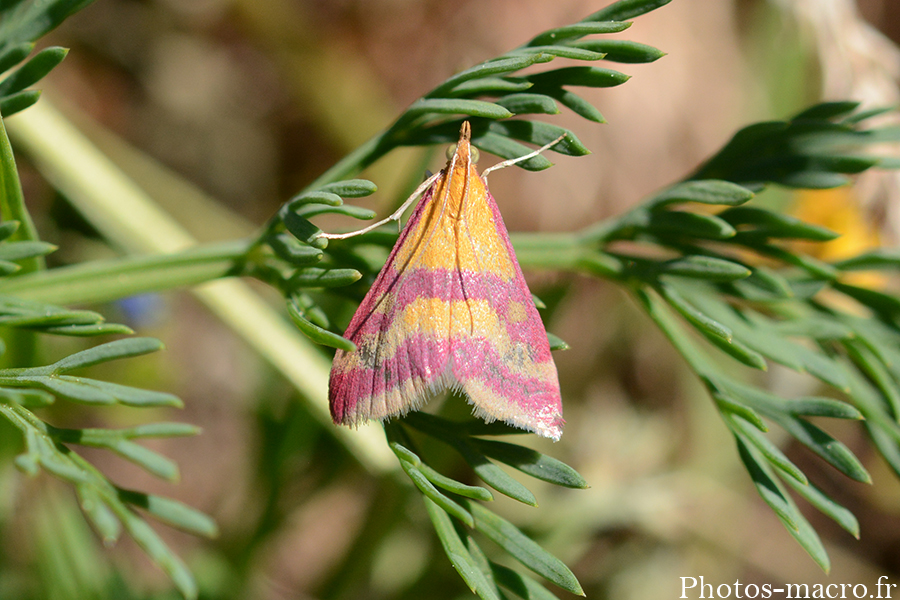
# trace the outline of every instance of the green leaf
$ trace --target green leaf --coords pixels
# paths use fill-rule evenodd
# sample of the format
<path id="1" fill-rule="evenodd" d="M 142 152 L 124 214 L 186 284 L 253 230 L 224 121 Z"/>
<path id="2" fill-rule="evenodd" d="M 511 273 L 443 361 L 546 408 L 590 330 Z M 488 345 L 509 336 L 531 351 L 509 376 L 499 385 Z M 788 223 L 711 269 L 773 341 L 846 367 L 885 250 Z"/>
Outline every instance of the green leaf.
<path id="1" fill-rule="evenodd" d="M 743 207 L 730 208 L 717 216 L 739 229 L 743 225 L 755 226 L 750 231 L 755 235 L 761 235 L 767 237 L 794 239 L 803 239 L 817 241 L 828 241 L 838 238 L 839 234 L 820 226 L 806 223 L 794 217 L 759 208 L 742 206 Z"/>
<path id="2" fill-rule="evenodd" d="M 558 88 L 563 86 L 606 87 L 612 87 L 620 85 L 626 82 L 630 76 L 614 70 L 590 66 L 572 66 L 528 75 L 524 78 L 535 85 L 535 90 L 547 88 Z"/>
<path id="3" fill-rule="evenodd" d="M 867 421 L 866 426 L 872 441 L 878 451 L 894 472 L 900 477 L 900 446 L 895 438 L 882 426 L 873 422 Z"/>
<path id="4" fill-rule="evenodd" d="M 588 50 L 567 45 L 542 45 L 524 48 L 512 52 L 512 54 L 523 52 L 542 52 L 556 57 L 577 60 L 581 60 L 594 61 L 602 59 L 605 55 Z"/>
<path id="5" fill-rule="evenodd" d="M 97 319 L 97 314 L 89 311 L 70 311 L 57 309 L 42 313 L 8 314 L 0 316 L 0 325 L 23 328 L 27 327 L 36 328 L 55 326 L 76 325 L 93 325 Z"/>
<path id="6" fill-rule="evenodd" d="M 550 124 L 536 121 L 518 120 L 492 121 L 489 126 L 489 131 L 539 146 L 543 146 L 557 140 L 564 134 L 566 135 L 560 142 L 552 146 L 551 150 L 558 153 L 573 156 L 580 156 L 590 154 L 590 150 L 585 147 L 575 135 L 566 129 Z"/>
<path id="7" fill-rule="evenodd" d="M 475 527 L 526 567 L 560 587 L 576 595 L 584 595 L 583 589 L 573 574 L 563 562 L 542 548 L 512 524 L 477 503 L 465 502 L 475 520 Z"/>
<path id="8" fill-rule="evenodd" d="M 377 191 L 377 187 L 373 182 L 363 179 L 349 179 L 323 185 L 320 191 L 335 194 L 340 197 L 347 198 L 356 198 L 369 196 Z"/>
<path id="9" fill-rule="evenodd" d="M 770 439 L 755 426 L 736 415 L 730 415 L 726 418 L 726 422 L 733 431 L 736 436 L 754 445 L 759 452 L 773 465 L 785 474 L 795 479 L 802 485 L 808 485 L 809 481 L 805 475 Z"/>
<path id="10" fill-rule="evenodd" d="M 79 379 L 66 376 L 59 377 L 37 376 L 21 376 L 13 380 L 3 382 L 7 385 L 14 385 L 19 384 L 36 386 L 71 401 L 90 404 L 113 404 L 117 401 L 114 396 L 101 390 L 94 386 L 83 382 Z"/>
<path id="11" fill-rule="evenodd" d="M 895 418 L 900 417 L 900 387 L 879 359 L 863 344 L 846 339 L 844 346 L 851 360 L 859 366 L 861 371 L 867 375 L 883 395 L 887 402 Z"/>
<path id="12" fill-rule="evenodd" d="M 475 565 L 488 581 L 492 590 L 496 591 L 499 595 L 499 590 L 496 582 L 493 577 L 493 573 L 486 555 L 474 538 L 461 528 L 458 524 L 454 524 L 465 544 Z"/>
<path id="13" fill-rule="evenodd" d="M 110 545 L 119 539 L 121 532 L 121 523 L 94 487 L 83 484 L 76 486 L 80 507 L 93 525 L 105 545 Z"/>
<path id="14" fill-rule="evenodd" d="M 685 256 L 685 257 L 660 263 L 659 268 L 662 273 L 668 275 L 713 281 L 729 281 L 746 278 L 751 275 L 751 271 L 744 265 L 730 261 L 713 257 L 696 255 Z"/>
<path id="15" fill-rule="evenodd" d="M 560 600 L 556 596 L 539 583 L 528 577 L 522 575 L 513 570 L 498 564 L 491 562 L 490 565 L 495 581 L 501 586 L 516 594 L 517 596 L 526 600 Z"/>
<path id="16" fill-rule="evenodd" d="M 802 111 L 793 117 L 792 120 L 800 120 L 804 119 L 821 120 L 831 119 L 851 113 L 859 107 L 860 103 L 853 101 L 839 101 L 835 102 L 824 102 L 813 106 Z"/>
<path id="17" fill-rule="evenodd" d="M 0 216 L 5 220 L 18 222 L 20 225 L 14 236 L 14 240 L 38 240 L 39 236 L 26 206 L 21 184 L 19 178 L 15 160 L 6 130 L 3 117 L 10 114 L 7 106 L 0 102 Z M 27 273 L 37 271 L 44 267 L 44 261 L 39 258 L 32 258 L 23 261 L 22 272 Z M 4 299 L 4 303 L 8 303 L 9 299 Z"/>
<path id="18" fill-rule="evenodd" d="M 0 276 L 6 276 L 17 272 L 21 270 L 21 266 L 17 264 L 5 261 L 0 261 Z"/>
<path id="19" fill-rule="evenodd" d="M 832 398 L 818 397 L 803 397 L 795 399 L 787 399 L 756 387 L 740 383 L 729 378 L 723 378 L 716 381 L 721 386 L 725 386 L 727 392 L 745 400 L 748 404 L 763 413 L 774 418 L 781 414 L 797 415 L 859 420 L 864 417 L 853 405 Z"/>
<path id="20" fill-rule="evenodd" d="M 294 290 L 298 288 L 322 288 L 341 287 L 349 285 L 357 281 L 362 278 L 362 274 L 358 271 L 354 269 L 328 269 L 312 267 L 300 268 L 290 279 L 288 283 L 289 289 Z"/>
<path id="21" fill-rule="evenodd" d="M 862 121 L 891 112 L 896 110 L 896 106 L 884 106 L 882 107 L 876 107 L 865 110 L 859 111 L 844 118 L 840 122 L 845 125 L 854 125 L 859 123 Z"/>
<path id="22" fill-rule="evenodd" d="M 405 423 L 439 439 L 450 445 L 459 452 L 464 459 L 481 479 L 490 486 L 501 493 L 531 506 L 537 505 L 534 495 L 523 485 L 506 473 L 475 448 L 470 440 L 463 436 L 459 430 L 458 425 L 450 421 L 421 412 L 412 412 L 405 417 Z"/>
<path id="23" fill-rule="evenodd" d="M 583 489 L 589 487 L 583 477 L 563 462 L 529 448 L 505 442 L 491 440 L 475 439 L 471 443 L 480 451 L 489 457 L 493 458 L 535 478 L 564 487 Z"/>
<path id="24" fill-rule="evenodd" d="M 276 254 L 283 259 L 293 265 L 300 266 L 316 263 L 320 261 L 324 255 L 321 249 L 317 248 L 301 243 L 294 237 L 286 232 L 282 232 L 265 238 Z"/>
<path id="25" fill-rule="evenodd" d="M 581 22 L 545 31 L 528 42 L 527 47 L 535 47 L 558 43 L 562 41 L 574 38 L 580 38 L 587 35 L 617 33 L 629 28 L 631 24 L 623 22 L 611 22 L 607 20 L 606 22 Z"/>
<path id="26" fill-rule="evenodd" d="M 893 248 L 879 248 L 877 249 L 863 253 L 854 257 L 834 263 L 835 266 L 844 271 L 855 270 L 870 270 L 886 268 L 896 269 L 900 267 L 900 250 Z"/>
<path id="27" fill-rule="evenodd" d="M 110 438 L 106 443 L 98 445 L 111 451 L 145 469 L 150 473 L 168 481 L 177 481 L 179 477 L 178 467 L 173 461 L 145 447 L 125 439 Z"/>
<path id="28" fill-rule="evenodd" d="M 34 41 L 56 27 L 70 15 L 90 4 L 94 0 L 46 0 L 42 2 L 6 2 L 0 5 L 0 20 L 3 26 L 3 40 L 7 44 L 18 44 L 22 42 Z"/>
<path id="29" fill-rule="evenodd" d="M 7 242 L 0 245 L 0 260 L 9 261 L 17 261 L 23 259 L 46 255 L 51 253 L 57 249 L 55 245 L 39 241 L 22 241 L 18 242 Z"/>
<path id="30" fill-rule="evenodd" d="M 53 326 L 40 328 L 43 333 L 73 336 L 81 336 L 85 337 L 90 336 L 120 334 L 129 335 L 135 332 L 125 325 L 110 323 L 93 323 L 95 324 Z"/>
<path id="31" fill-rule="evenodd" d="M 287 308 L 290 318 L 302 333 L 318 344 L 340 349 L 346 352 L 353 352 L 356 348 L 354 343 L 339 335 L 316 325 L 306 318 L 305 311 L 300 305 L 295 296 L 290 296 L 287 301 Z"/>
<path id="32" fill-rule="evenodd" d="M 649 12 L 669 3 L 672 0 L 620 0 L 591 15 L 582 21 L 625 21 Z"/>
<path id="33" fill-rule="evenodd" d="M 830 569 L 830 563 L 827 553 L 814 529 L 800 513 L 795 504 L 771 475 L 770 469 L 758 459 L 755 453 L 744 441 L 737 436 L 736 440 L 740 456 L 758 492 L 765 502 L 769 505 L 785 526 L 788 531 L 800 544 L 820 567 L 827 573 Z"/>
<path id="34" fill-rule="evenodd" d="M 537 502 L 532 492 L 522 484 L 513 478 L 479 452 L 468 442 L 462 439 L 458 439 L 452 444 L 480 478 L 487 484 L 499 492 L 522 503 L 532 506 L 537 506 Z"/>
<path id="35" fill-rule="evenodd" d="M 714 320 L 698 310 L 692 305 L 673 287 L 664 283 L 658 283 L 657 289 L 664 299 L 695 327 L 705 335 L 710 335 L 721 338 L 723 341 L 731 342 L 733 334 L 731 329 Z"/>
<path id="36" fill-rule="evenodd" d="M 12 74 L 0 82 L 0 96 L 9 96 L 25 89 L 40 80 L 64 59 L 69 50 L 58 47 L 49 47 L 40 51 L 26 63 Z"/>
<path id="37" fill-rule="evenodd" d="M 289 212 L 296 211 L 301 207 L 313 204 L 323 204 L 329 206 L 337 207 L 343 205 L 343 198 L 335 192 L 322 189 L 322 190 L 303 192 L 290 199 L 285 206 L 285 210 Z"/>
<path id="38" fill-rule="evenodd" d="M 767 371 L 767 364 L 763 355 L 749 347 L 737 338 L 733 337 L 728 341 L 720 336 L 713 334 L 709 334 L 705 331 L 701 329 L 701 331 L 708 340 L 729 355 L 745 365 L 752 368 L 764 371 Z"/>
<path id="39" fill-rule="evenodd" d="M 55 397 L 49 393 L 39 389 L 24 389 L 0 388 L 0 399 L 5 398 L 20 405 L 25 408 L 30 409 L 34 409 L 43 408 L 52 405 L 55 401 Z"/>
<path id="40" fill-rule="evenodd" d="M 693 202 L 702 204 L 736 206 L 746 202 L 755 196 L 753 192 L 742 186 L 726 181 L 712 179 L 703 181 L 687 181 L 679 183 L 659 193 L 650 200 L 650 204 L 655 207 L 684 202 Z"/>
<path id="41" fill-rule="evenodd" d="M 734 398 L 716 389 L 711 389 L 715 386 L 708 385 L 712 397 L 720 411 L 730 416 L 732 415 L 740 418 L 747 422 L 760 431 L 765 433 L 770 430 L 758 414 L 750 407 L 738 401 Z"/>
<path id="42" fill-rule="evenodd" d="M 422 464 L 417 467 L 427 479 L 435 485 L 455 494 L 475 500 L 486 501 L 493 501 L 493 496 L 490 491 L 483 487 L 466 485 L 443 475 L 433 469 L 423 462 Z"/>
<path id="43" fill-rule="evenodd" d="M 164 348 L 163 344 L 158 339 L 137 337 L 118 340 L 90 348 L 90 349 L 73 354 L 51 365 L 50 369 L 52 373 L 66 373 L 73 370 L 87 367 L 118 359 L 139 356 L 158 351 Z"/>
<path id="44" fill-rule="evenodd" d="M 570 345 L 566 341 L 551 333 L 547 331 L 547 337 L 549 345 L 551 351 L 562 351 L 570 349 Z"/>
<path id="45" fill-rule="evenodd" d="M 833 398 L 823 397 L 804 397 L 791 400 L 786 400 L 783 409 L 790 414 L 797 415 L 826 417 L 844 419 L 863 420 L 863 415 L 855 407 L 847 403 Z"/>
<path id="46" fill-rule="evenodd" d="M 116 514 L 123 522 L 126 529 L 134 540 L 144 551 L 169 577 L 184 596 L 189 599 L 196 599 L 198 592 L 196 582 L 188 569 L 184 564 L 165 544 L 147 523 L 124 508 Z"/>
<path id="47" fill-rule="evenodd" d="M 389 445 L 391 449 L 398 458 L 409 463 L 415 468 L 419 468 L 422 464 L 420 457 L 411 450 L 407 448 L 397 441 L 390 441 Z M 400 427 L 393 423 L 387 423 L 385 426 L 385 430 L 389 440 L 390 440 L 392 436 L 391 433 L 394 427 Z"/>
<path id="48" fill-rule="evenodd" d="M 859 411 L 843 402 L 825 398 L 803 398 L 796 400 L 788 400 L 757 388 L 726 379 L 721 379 L 718 384 L 725 386 L 726 392 L 742 399 L 748 405 L 773 420 L 798 440 L 850 478 L 863 482 L 870 482 L 870 476 L 860 462 L 848 448 L 828 434 L 805 420 L 795 418 L 791 415 L 824 416 L 838 418 L 860 418 Z"/>
<path id="49" fill-rule="evenodd" d="M 470 513 L 463 507 L 440 492 L 416 466 L 405 460 L 401 460 L 400 463 L 402 468 L 413 483 L 425 497 L 433 502 L 445 512 L 463 523 L 469 527 L 474 527 L 474 522 Z"/>
<path id="50" fill-rule="evenodd" d="M 836 173 L 813 171 L 799 171 L 788 174 L 781 177 L 773 176 L 772 181 L 783 185 L 789 187 L 801 189 L 830 189 L 844 186 L 850 184 L 850 179 L 843 175 Z"/>
<path id="51" fill-rule="evenodd" d="M 547 96 L 542 94 L 520 93 L 515 93 L 504 96 L 495 102 L 515 115 L 522 114 L 558 114 L 560 111 L 557 105 L 552 99 Z"/>
<path id="52" fill-rule="evenodd" d="M 553 55 L 535 54 L 516 56 L 488 61 L 463 71 L 450 78 L 427 95 L 426 98 L 440 97 L 444 94 L 466 82 L 496 75 L 511 73 L 525 68 L 537 63 L 548 62 L 553 59 Z"/>
<path id="53" fill-rule="evenodd" d="M 158 422 L 138 425 L 127 429 L 120 430 L 119 433 L 123 436 L 130 439 L 137 438 L 182 437 L 198 435 L 201 431 L 199 427 L 191 424 L 178 422 Z"/>
<path id="54" fill-rule="evenodd" d="M 463 99 L 433 98 L 422 98 L 413 103 L 406 111 L 406 115 L 415 116 L 432 113 L 441 114 L 459 114 L 492 119 L 499 119 L 511 117 L 513 113 L 495 103 L 477 100 Z"/>
<path id="55" fill-rule="evenodd" d="M 141 508 L 158 519 L 182 530 L 202 537 L 215 538 L 218 534 L 218 528 L 213 519 L 201 512 L 188 506 L 183 503 L 172 499 L 130 490 L 117 488 L 118 498 L 123 502 Z"/>
<path id="56" fill-rule="evenodd" d="M 788 477 L 783 479 L 802 497 L 824 514 L 836 522 L 843 528 L 856 538 L 860 537 L 859 525 L 857 520 L 851 511 L 836 502 L 814 485 L 802 485 L 792 478 Z"/>
<path id="57" fill-rule="evenodd" d="M 775 271 L 764 266 L 753 266 L 751 275 L 742 282 L 746 284 L 755 286 L 760 289 L 762 289 L 778 298 L 784 299 L 793 297 L 794 293 L 790 285 L 785 278 L 780 275 Z"/>
<path id="58" fill-rule="evenodd" d="M 839 282 L 832 282 L 832 288 L 846 295 L 869 308 L 883 319 L 890 321 L 900 312 L 900 301 L 897 297 L 874 290 Z"/>
<path id="59" fill-rule="evenodd" d="M 304 243 L 323 250 L 329 242 L 326 238 L 320 237 L 322 232 L 321 230 L 306 219 L 293 211 L 285 211 L 283 214 L 283 222 L 287 230 L 299 240 Z"/>
<path id="60" fill-rule="evenodd" d="M 486 575 L 478 568 L 465 545 L 460 538 L 447 513 L 427 498 L 423 498 L 427 512 L 446 554 L 450 560 L 452 565 L 466 583 L 471 591 L 476 594 L 484 600 L 500 600 L 500 597 L 488 580 Z"/>
<path id="61" fill-rule="evenodd" d="M 24 60 L 32 51 L 34 47 L 34 43 L 27 42 L 10 46 L 5 44 L 0 55 L 0 73 L 4 73 Z"/>
<path id="62" fill-rule="evenodd" d="M 487 77 L 482 79 L 477 79 L 468 81 L 459 85 L 451 92 L 446 95 L 453 97 L 479 96 L 486 95 L 501 95 L 526 91 L 534 85 L 524 79 L 508 77 L 504 78 L 498 77 Z"/>
<path id="63" fill-rule="evenodd" d="M 148 390 L 102 381 L 82 378 L 80 380 L 112 396 L 115 400 L 124 405 L 138 407 L 164 407 L 183 408 L 183 403 L 179 398 L 169 393 Z M 59 379 L 77 379 L 67 376 L 60 376 Z"/>
<path id="64" fill-rule="evenodd" d="M 863 465 L 850 449 L 827 433 L 811 423 L 802 419 L 787 419 L 780 415 L 772 415 L 773 419 L 799 441 L 841 472 L 852 479 L 865 483 L 872 483 L 871 477 Z"/>
<path id="65" fill-rule="evenodd" d="M 523 145 L 513 141 L 506 137 L 489 131 L 475 138 L 473 142 L 481 151 L 493 154 L 505 159 L 515 159 L 530 153 L 531 149 Z M 525 161 L 517 163 L 516 166 L 532 171 L 536 171 L 548 168 L 553 165 L 546 157 L 539 155 L 531 158 Z"/>
<path id="66" fill-rule="evenodd" d="M 571 46 L 605 54 L 604 60 L 622 63 L 648 63 L 653 62 L 664 56 L 665 53 L 651 46 L 626 40 L 614 40 L 603 39 L 599 40 L 589 40 L 574 42 Z"/>
<path id="67" fill-rule="evenodd" d="M 377 216 L 375 212 L 367 208 L 351 205 L 336 206 L 310 205 L 305 207 L 298 209 L 297 213 L 306 218 L 311 218 L 323 214 L 337 214 L 347 216 L 361 220 L 370 220 Z"/>
<path id="68" fill-rule="evenodd" d="M 598 109 L 595 108 L 592 103 L 582 98 L 573 92 L 562 88 L 553 88 L 545 90 L 540 90 L 555 99 L 578 115 L 588 120 L 598 123 L 606 123 L 605 119 Z"/>
<path id="69" fill-rule="evenodd" d="M 6 221 L 0 224 L 0 241 L 5 240 L 14 234 L 18 229 L 21 224 L 17 221 Z"/>
<path id="70" fill-rule="evenodd" d="M 838 389 L 847 390 L 847 382 L 842 370 L 828 357 L 779 335 L 773 328 L 767 325 L 766 318 L 748 309 L 737 315 L 735 310 L 720 301 L 703 294 L 697 294 L 690 297 L 691 301 L 703 312 L 732 329 L 735 340 L 741 340 L 749 348 L 783 365 L 800 372 L 807 372 Z"/>

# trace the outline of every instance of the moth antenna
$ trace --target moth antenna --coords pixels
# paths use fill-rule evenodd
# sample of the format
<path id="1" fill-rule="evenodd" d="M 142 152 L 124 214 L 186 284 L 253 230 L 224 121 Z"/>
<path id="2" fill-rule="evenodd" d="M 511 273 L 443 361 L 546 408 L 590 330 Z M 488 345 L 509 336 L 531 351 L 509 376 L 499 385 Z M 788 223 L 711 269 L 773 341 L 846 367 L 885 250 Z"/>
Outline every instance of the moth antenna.
<path id="1" fill-rule="evenodd" d="M 392 221 L 397 221 L 399 226 L 399 221 L 402 215 L 408 208 L 415 201 L 441 176 L 440 172 L 426 179 L 400 207 L 396 211 L 386 218 L 362 229 L 350 232 L 337 234 L 321 232 L 315 238 L 336 239 L 345 239 L 366 233 Z"/>
<path id="2" fill-rule="evenodd" d="M 516 164 L 522 162 L 539 155 L 562 141 L 567 136 L 567 132 L 556 138 L 556 139 L 532 152 L 517 158 L 506 160 L 484 170 L 480 176 L 486 181 L 486 177 L 490 172 L 502 169 Z"/>

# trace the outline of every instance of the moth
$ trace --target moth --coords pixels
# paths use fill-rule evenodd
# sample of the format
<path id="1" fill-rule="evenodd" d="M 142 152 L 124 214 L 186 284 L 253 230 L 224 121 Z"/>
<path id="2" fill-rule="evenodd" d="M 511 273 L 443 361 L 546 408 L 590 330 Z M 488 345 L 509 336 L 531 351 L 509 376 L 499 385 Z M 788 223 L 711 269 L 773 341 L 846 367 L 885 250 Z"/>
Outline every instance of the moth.
<path id="1" fill-rule="evenodd" d="M 490 170 L 526 159 L 541 151 L 497 165 L 479 176 L 471 142 L 471 125 L 466 121 L 462 125 L 456 149 L 444 169 L 427 180 L 411 200 L 424 191 L 384 266 L 351 321 L 344 335 L 357 346 L 353 351 L 336 350 L 329 382 L 330 409 L 335 424 L 355 426 L 369 419 L 385 419 L 418 409 L 431 397 L 444 390 L 462 391 L 473 406 L 476 415 L 489 421 L 498 420 L 558 441 L 564 424 L 557 370 L 551 355 L 547 335 L 516 258 L 505 225 L 484 177 Z M 390 218 L 398 218 L 405 206 Z M 327 235 L 333 239 L 347 234 Z"/>

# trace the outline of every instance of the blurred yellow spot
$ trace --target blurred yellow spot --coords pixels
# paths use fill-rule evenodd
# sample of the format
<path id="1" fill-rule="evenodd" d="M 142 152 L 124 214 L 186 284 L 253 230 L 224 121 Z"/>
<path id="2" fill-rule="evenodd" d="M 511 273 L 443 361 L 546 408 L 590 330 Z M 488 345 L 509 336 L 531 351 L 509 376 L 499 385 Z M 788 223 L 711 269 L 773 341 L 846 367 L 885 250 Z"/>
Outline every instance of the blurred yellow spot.
<path id="1" fill-rule="evenodd" d="M 836 261 L 849 258 L 879 247 L 881 242 L 879 234 L 875 226 L 867 220 L 851 185 L 838 188 L 823 190 L 802 190 L 795 193 L 793 206 L 790 211 L 792 215 L 806 222 L 822 226 L 840 234 L 840 238 L 827 242 L 794 241 L 791 245 L 791 250 L 804 253 L 827 262 Z M 841 276 L 843 281 L 850 284 L 874 288 L 883 288 L 886 282 L 882 275 L 874 272 L 855 272 Z"/>

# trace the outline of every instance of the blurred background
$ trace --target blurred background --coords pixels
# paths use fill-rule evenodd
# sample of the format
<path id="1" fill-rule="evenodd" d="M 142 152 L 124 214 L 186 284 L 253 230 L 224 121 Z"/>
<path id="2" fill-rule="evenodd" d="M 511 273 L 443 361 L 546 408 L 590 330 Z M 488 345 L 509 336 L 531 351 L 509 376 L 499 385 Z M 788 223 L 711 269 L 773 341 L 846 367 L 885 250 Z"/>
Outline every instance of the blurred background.
<path id="1" fill-rule="evenodd" d="M 117 157 L 203 242 L 249 235 L 302 187 L 393 120 L 404 107 L 454 73 L 523 43 L 545 29 L 573 22 L 605 6 L 606 1 L 436 0 L 97 0 L 41 42 L 72 48 L 65 62 L 41 83 L 45 95 L 100 146 Z M 788 446 L 787 455 L 862 522 L 859 542 L 812 509 L 804 511 L 824 539 L 834 566 L 827 579 L 757 496 L 715 408 L 666 341 L 614 285 L 578 277 L 526 272 L 533 291 L 549 305 L 544 322 L 572 348 L 557 354 L 567 425 L 562 442 L 524 441 L 572 465 L 592 484 L 588 491 L 565 490 L 529 483 L 541 505 L 535 510 L 501 497 L 492 508 L 526 529 L 574 570 L 590 598 L 641 599 L 679 597 L 682 576 L 718 583 L 865 583 L 872 586 L 881 574 L 900 584 L 900 483 L 868 445 L 858 423 L 829 421 L 823 425 L 851 448 L 874 476 L 872 487 L 848 480 L 799 448 Z M 188 293 L 171 293 L 99 307 L 108 318 L 165 341 L 167 352 L 115 366 L 108 379 L 173 392 L 186 402 L 182 412 L 86 411 L 61 405 L 47 418 L 75 426 L 126 426 L 138 420 L 184 420 L 204 428 L 200 437 L 147 443 L 181 465 L 181 483 L 163 484 L 122 460 L 100 452 L 84 451 L 116 484 L 175 497 L 216 517 L 221 537 L 209 542 L 157 526 L 199 577 L 203 598 L 265 600 L 316 598 L 463 598 L 469 595 L 437 543 L 417 493 L 394 477 L 372 475 L 313 417 L 290 385 Z M 550 154 L 557 166 L 537 174 L 511 168 L 492 175 L 491 187 L 510 231 L 571 231 L 619 213 L 648 194 L 688 174 L 747 123 L 788 116 L 821 99 L 854 99 L 872 106 L 898 103 L 900 3 L 888 0 L 676 0 L 639 19 L 619 37 L 659 47 L 669 55 L 648 65 L 610 65 L 634 77 L 622 87 L 584 91 L 609 121 L 598 126 L 565 111 L 551 121 L 572 128 L 593 154 L 579 159 Z M 81 517 L 70 489 L 46 476 L 25 480 L 4 460 L 0 475 L 0 599 L 174 598 L 168 582 L 128 539 L 104 550 Z M 895 240 L 900 222 L 897 178 L 874 172 L 847 189 L 794 196 L 776 190 L 765 198 L 848 235 L 818 251 L 828 258 Z M 19 153 L 26 198 L 43 238 L 61 247 L 49 260 L 55 266 L 118 255 Z M 441 151 L 400 150 L 365 173 L 380 190 L 360 203 L 385 215 L 427 166 L 442 167 Z M 811 381 L 774 368 L 766 377 L 781 389 L 814 393 Z M 48 340 L 44 352 L 52 359 L 79 347 L 76 340 Z M 466 468 L 448 455 L 442 471 L 462 479 Z M 0 436 L 3 455 L 14 453 L 20 442 Z M 346 222 L 322 220 L 323 228 L 350 227 Z"/>

